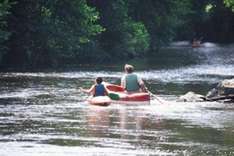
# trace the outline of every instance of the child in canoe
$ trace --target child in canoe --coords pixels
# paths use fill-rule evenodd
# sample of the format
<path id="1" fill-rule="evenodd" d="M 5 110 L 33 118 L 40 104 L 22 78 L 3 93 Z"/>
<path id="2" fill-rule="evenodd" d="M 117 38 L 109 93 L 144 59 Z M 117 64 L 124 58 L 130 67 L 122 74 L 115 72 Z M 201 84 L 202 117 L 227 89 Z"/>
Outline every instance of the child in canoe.
<path id="1" fill-rule="evenodd" d="M 107 95 L 107 91 L 104 85 L 102 84 L 103 80 L 101 77 L 97 77 L 95 81 L 95 84 L 91 86 L 91 87 L 90 89 L 86 89 L 80 88 L 82 91 L 93 95 L 95 97 L 99 96 L 103 96 Z"/>

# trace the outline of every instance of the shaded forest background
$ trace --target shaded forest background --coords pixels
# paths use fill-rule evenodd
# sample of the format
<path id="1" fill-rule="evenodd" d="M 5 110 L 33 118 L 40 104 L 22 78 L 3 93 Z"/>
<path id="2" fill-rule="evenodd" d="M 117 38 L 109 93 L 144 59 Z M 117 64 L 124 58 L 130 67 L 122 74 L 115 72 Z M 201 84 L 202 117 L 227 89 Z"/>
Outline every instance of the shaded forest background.
<path id="1" fill-rule="evenodd" d="M 159 48 L 177 40 L 186 40 L 190 41 L 195 38 L 202 38 L 203 41 L 226 43 L 234 42 L 234 0 L 136 0 L 1 0 L 0 5 L 0 65 L 1 69 L 10 68 L 37 68 L 60 67 L 71 64 L 69 65 L 88 63 L 99 63 L 126 60 L 137 57 L 156 55 Z"/>

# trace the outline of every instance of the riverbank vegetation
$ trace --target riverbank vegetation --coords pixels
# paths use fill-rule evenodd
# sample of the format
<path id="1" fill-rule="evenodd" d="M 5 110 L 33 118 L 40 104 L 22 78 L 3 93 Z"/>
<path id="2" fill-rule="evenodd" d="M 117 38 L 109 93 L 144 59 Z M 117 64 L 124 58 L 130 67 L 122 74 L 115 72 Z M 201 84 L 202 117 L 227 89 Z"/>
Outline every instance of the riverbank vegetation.
<path id="1" fill-rule="evenodd" d="M 2 69 L 9 68 L 37 68 L 60 67 L 66 64 L 80 64 L 93 62 L 100 63 L 131 59 L 135 57 L 150 56 L 157 53 L 158 49 L 174 40 L 191 40 L 195 38 L 206 41 L 228 43 L 234 41 L 234 12 L 234 0 L 147 0 L 143 1 L 139 0 L 57 0 L 50 1 L 46 0 L 2 0 L 0 3 L 0 64 Z"/>

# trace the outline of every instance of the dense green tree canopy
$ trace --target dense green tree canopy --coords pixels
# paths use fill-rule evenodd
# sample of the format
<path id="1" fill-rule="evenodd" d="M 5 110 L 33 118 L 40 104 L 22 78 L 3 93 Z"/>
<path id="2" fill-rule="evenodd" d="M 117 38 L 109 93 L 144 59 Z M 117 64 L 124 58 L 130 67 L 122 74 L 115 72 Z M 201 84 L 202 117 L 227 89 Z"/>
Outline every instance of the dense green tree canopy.
<path id="1" fill-rule="evenodd" d="M 11 32 L 7 31 L 7 16 L 10 14 L 9 9 L 11 8 L 11 4 L 8 0 L 4 0 L 0 2 L 0 62 L 3 54 L 6 53 L 6 49 L 7 47 L 5 46 L 5 42 L 8 40 L 10 33 Z"/>
<path id="2" fill-rule="evenodd" d="M 2 0 L 0 3 L 0 59 L 0 65 L 3 67 L 27 67 L 31 68 L 64 66 L 66 64 L 78 64 L 90 62 L 109 62 L 130 59 L 134 57 L 150 56 L 153 54 L 157 54 L 157 50 L 162 46 L 166 45 L 175 40 L 191 40 L 195 38 L 201 38 L 205 41 L 220 42 L 234 42 L 234 12 L 234 0 L 140 0 L 55 0 L 51 1 L 45 0 Z"/>
<path id="3" fill-rule="evenodd" d="M 149 32 L 151 40 L 151 50 L 155 50 L 156 49 L 160 46 L 166 44 L 171 41 L 172 41 L 176 34 L 175 35 L 176 29 L 180 26 L 186 23 L 186 18 L 185 20 L 186 15 L 190 12 L 190 4 L 188 0 L 173 0 L 175 1 L 167 0 L 146 0 L 143 2 L 140 0 L 129 0 L 130 2 L 130 10 L 129 8 L 130 15 L 134 20 L 143 22 Z"/>
<path id="4" fill-rule="evenodd" d="M 104 50 L 109 52 L 113 56 L 118 58 L 123 56 L 125 57 L 134 56 L 143 53 L 148 50 L 149 44 L 149 35 L 147 30 L 142 22 L 138 21 L 134 21 L 128 14 L 128 1 L 124 0 L 113 0 L 103 1 L 99 0 L 92 2 L 93 6 L 96 6 L 100 13 L 101 18 L 100 21 L 101 25 L 107 30 L 100 35 L 100 42 L 101 46 Z"/>
<path id="5" fill-rule="evenodd" d="M 12 12 L 9 18 L 9 28 L 12 33 L 9 42 L 11 48 L 8 55 L 8 58 L 15 63 L 36 66 L 45 66 L 55 65 L 60 62 L 74 58 L 79 56 L 82 46 L 90 41 L 92 37 L 105 30 L 100 25 L 96 24 L 99 16 L 95 9 L 88 6 L 85 0 L 59 0 L 49 1 L 45 0 L 35 1 L 22 0 L 13 5 Z"/>
<path id="6" fill-rule="evenodd" d="M 225 5 L 228 7 L 232 8 L 233 12 L 234 10 L 234 0 L 224 0 Z"/>

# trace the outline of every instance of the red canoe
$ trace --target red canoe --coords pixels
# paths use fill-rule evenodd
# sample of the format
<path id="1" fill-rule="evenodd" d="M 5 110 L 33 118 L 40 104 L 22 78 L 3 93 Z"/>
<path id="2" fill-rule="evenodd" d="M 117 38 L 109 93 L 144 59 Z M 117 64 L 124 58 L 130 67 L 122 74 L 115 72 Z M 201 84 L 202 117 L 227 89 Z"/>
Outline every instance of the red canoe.
<path id="1" fill-rule="evenodd" d="M 103 106 L 107 106 L 111 104 L 111 99 L 107 96 L 96 96 L 98 97 L 93 97 L 87 100 L 90 104 L 94 105 Z"/>
<path id="2" fill-rule="evenodd" d="M 135 104 L 149 104 L 150 102 L 150 95 L 151 94 L 142 92 L 134 93 L 127 93 L 124 88 L 118 85 L 111 84 L 107 83 L 104 84 L 108 92 L 108 94 L 112 94 L 111 93 L 116 95 L 120 98 L 116 100 L 113 100 L 112 98 L 112 103 Z"/>
<path id="3" fill-rule="evenodd" d="M 105 106 L 107 106 L 111 104 L 111 99 L 107 96 L 96 96 L 98 97 L 93 97 L 87 101 L 92 105 Z"/>

